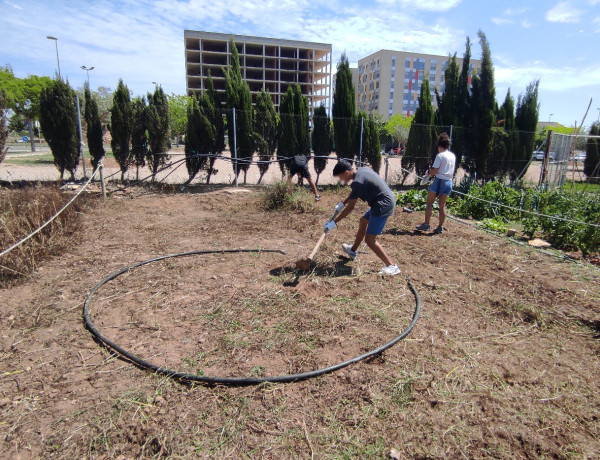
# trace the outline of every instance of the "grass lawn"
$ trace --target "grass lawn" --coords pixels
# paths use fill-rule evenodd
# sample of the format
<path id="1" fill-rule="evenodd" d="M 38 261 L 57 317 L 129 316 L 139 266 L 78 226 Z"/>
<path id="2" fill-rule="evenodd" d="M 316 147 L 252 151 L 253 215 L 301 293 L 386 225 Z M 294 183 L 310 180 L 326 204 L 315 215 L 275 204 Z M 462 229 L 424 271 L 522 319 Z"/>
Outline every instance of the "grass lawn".
<path id="1" fill-rule="evenodd" d="M 4 161 L 9 164 L 32 166 L 50 165 L 54 164 L 53 157 L 52 153 L 37 154 L 33 153 L 24 153 L 17 156 L 11 156 Z M 115 159 L 111 151 L 107 151 L 105 158 L 110 159 Z M 89 152 L 85 151 L 84 155 L 86 159 L 89 159 Z"/>
<path id="2" fill-rule="evenodd" d="M 564 186 L 564 190 L 568 191 L 572 191 L 574 187 L 575 192 L 581 192 L 585 191 L 596 194 L 600 193 L 600 184 L 588 183 L 584 181 L 566 181 Z"/>

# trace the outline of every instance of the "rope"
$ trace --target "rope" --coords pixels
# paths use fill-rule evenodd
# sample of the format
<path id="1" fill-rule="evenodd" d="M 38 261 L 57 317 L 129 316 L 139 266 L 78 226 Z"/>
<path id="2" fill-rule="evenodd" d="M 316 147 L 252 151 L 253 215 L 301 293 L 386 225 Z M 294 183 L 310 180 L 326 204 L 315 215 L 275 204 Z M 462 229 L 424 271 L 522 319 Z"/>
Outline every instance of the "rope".
<path id="1" fill-rule="evenodd" d="M 19 241 L 8 248 L 4 250 L 0 253 L 0 258 L 23 244 L 42 230 L 52 222 L 67 208 L 68 208 L 89 185 L 99 171 L 99 168 L 97 168 L 92 175 L 85 183 L 79 191 L 52 217 L 48 221 L 42 225 L 37 229 Z"/>
<path id="2" fill-rule="evenodd" d="M 379 355 L 408 336 L 416 324 L 421 310 L 421 303 L 419 295 L 411 280 L 407 280 L 408 285 L 415 299 L 415 307 L 412 319 L 407 328 L 396 337 L 387 343 L 363 354 L 334 365 L 302 373 L 267 377 L 233 377 L 203 376 L 195 374 L 183 373 L 160 366 L 147 361 L 126 350 L 103 335 L 94 325 L 90 316 L 90 305 L 92 297 L 104 284 L 133 269 L 150 263 L 171 258 L 210 254 L 253 253 L 275 253 L 286 254 L 282 251 L 271 249 L 225 249 L 188 252 L 163 256 L 143 261 L 117 271 L 108 276 L 93 287 L 85 302 L 83 312 L 84 324 L 94 337 L 107 347 L 117 352 L 139 367 L 170 377 L 186 381 L 194 381 L 209 384 L 234 385 L 254 385 L 266 382 L 279 383 L 285 383 L 301 381 L 327 374 L 372 357 Z"/>

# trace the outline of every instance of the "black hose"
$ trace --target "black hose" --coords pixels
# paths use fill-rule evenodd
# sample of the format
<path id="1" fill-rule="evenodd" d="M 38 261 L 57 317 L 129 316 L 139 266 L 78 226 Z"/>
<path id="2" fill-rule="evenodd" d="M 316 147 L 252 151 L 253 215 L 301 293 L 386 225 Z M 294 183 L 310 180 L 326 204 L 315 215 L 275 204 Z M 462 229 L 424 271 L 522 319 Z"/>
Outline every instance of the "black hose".
<path id="1" fill-rule="evenodd" d="M 85 326 L 97 340 L 120 354 L 138 366 L 155 372 L 159 374 L 190 382 L 200 382 L 208 384 L 235 385 L 253 385 L 267 382 L 278 383 L 296 382 L 312 378 L 336 371 L 355 363 L 379 355 L 406 337 L 412 330 L 416 324 L 421 310 L 421 303 L 419 295 L 411 280 L 406 281 L 415 298 L 415 308 L 411 323 L 402 333 L 389 342 L 366 353 L 343 362 L 323 368 L 302 373 L 267 377 L 226 377 L 204 376 L 179 372 L 153 364 L 140 358 L 121 347 L 100 333 L 91 320 L 89 310 L 92 297 L 104 284 L 135 268 L 158 261 L 172 258 L 196 255 L 242 253 L 275 253 L 286 254 L 282 251 L 271 249 L 230 249 L 228 250 L 212 250 L 187 252 L 162 256 L 137 263 L 117 271 L 108 276 L 93 287 L 86 300 L 84 306 L 83 314 Z"/>

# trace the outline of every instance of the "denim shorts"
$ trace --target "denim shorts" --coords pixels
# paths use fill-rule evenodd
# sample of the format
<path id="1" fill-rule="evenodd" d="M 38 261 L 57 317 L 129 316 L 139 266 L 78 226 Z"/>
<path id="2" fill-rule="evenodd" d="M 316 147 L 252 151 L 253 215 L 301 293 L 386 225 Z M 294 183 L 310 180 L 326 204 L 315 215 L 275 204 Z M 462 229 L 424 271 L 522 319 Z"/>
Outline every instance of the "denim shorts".
<path id="1" fill-rule="evenodd" d="M 370 209 L 361 217 L 368 220 L 367 235 L 381 235 L 386 224 L 388 217 L 377 216 L 373 216 Z"/>
<path id="2" fill-rule="evenodd" d="M 442 195 L 449 196 L 452 191 L 452 180 L 447 180 L 441 179 L 436 177 L 428 190 L 438 195 Z"/>

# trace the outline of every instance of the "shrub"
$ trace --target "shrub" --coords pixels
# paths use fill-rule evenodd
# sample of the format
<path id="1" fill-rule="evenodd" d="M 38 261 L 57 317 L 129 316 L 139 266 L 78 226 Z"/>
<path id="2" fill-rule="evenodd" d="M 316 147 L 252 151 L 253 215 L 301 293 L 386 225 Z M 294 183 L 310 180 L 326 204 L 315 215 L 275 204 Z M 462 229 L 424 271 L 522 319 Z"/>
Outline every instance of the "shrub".
<path id="1" fill-rule="evenodd" d="M 36 188 L 27 188 L 19 190 L 5 190 L 0 192 L 0 250 L 4 250 L 39 227 L 52 217 L 70 198 L 55 187 L 45 187 L 40 189 Z M 30 274 L 38 265 L 40 261 L 54 253 L 67 244 L 67 238 L 80 228 L 81 222 L 81 211 L 85 209 L 89 203 L 87 196 L 81 196 L 49 225 L 25 243 L 0 258 L 0 286 L 5 286 L 16 279 Z"/>
<path id="2" fill-rule="evenodd" d="M 287 182 L 282 181 L 267 187 L 262 196 L 262 204 L 265 209 L 271 211 L 284 210 L 302 213 L 308 212 L 314 210 L 314 196 L 303 189 L 290 188 Z"/>

